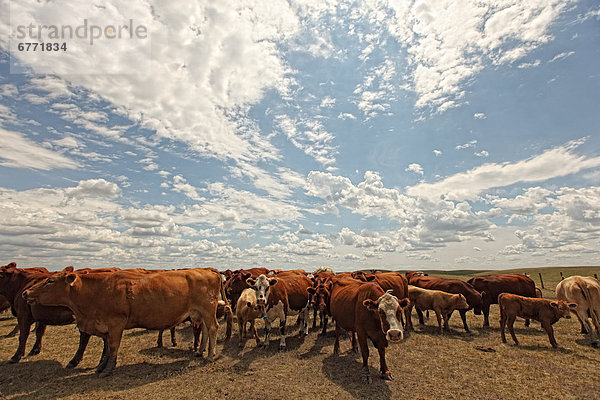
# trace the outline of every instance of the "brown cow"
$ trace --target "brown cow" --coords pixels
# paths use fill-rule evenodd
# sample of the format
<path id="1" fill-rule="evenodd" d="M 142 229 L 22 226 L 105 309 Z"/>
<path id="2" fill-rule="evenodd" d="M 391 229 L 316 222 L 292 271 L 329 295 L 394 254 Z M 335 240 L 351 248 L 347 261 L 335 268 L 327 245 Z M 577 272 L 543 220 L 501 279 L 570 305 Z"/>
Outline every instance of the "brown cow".
<path id="1" fill-rule="evenodd" d="M 528 319 L 533 319 L 541 323 L 547 334 L 551 345 L 555 348 L 558 346 L 554 336 L 552 325 L 558 321 L 561 317 L 566 318 L 570 318 L 570 311 L 576 309 L 577 304 L 540 298 L 533 298 L 525 297 L 508 293 L 503 293 L 499 295 L 500 317 L 500 325 L 502 341 L 506 344 L 505 327 L 507 323 L 509 331 L 516 345 L 519 344 L 514 332 L 514 322 L 517 317 Z"/>
<path id="2" fill-rule="evenodd" d="M 384 292 L 379 285 L 372 283 L 366 283 L 353 279 L 343 278 L 334 280 L 331 295 L 331 313 L 336 325 L 336 340 L 334 346 L 334 353 L 339 353 L 339 337 L 342 330 L 350 331 L 357 334 L 360 349 L 363 361 L 362 372 L 364 381 L 370 383 L 371 379 L 368 367 L 369 350 L 367 339 L 371 340 L 377 349 L 379 354 L 381 378 L 391 381 L 392 377 L 385 359 L 385 354 L 388 341 L 397 342 L 403 339 L 403 329 L 401 321 L 402 309 L 408 305 L 408 299 L 399 300 L 389 292 Z"/>
<path id="3" fill-rule="evenodd" d="M 371 281 L 379 285 L 384 291 L 391 290 L 393 295 L 400 299 L 409 298 L 408 283 L 407 278 L 400 273 L 394 272 L 379 272 L 372 274 L 370 274 L 361 271 L 352 274 L 357 279 L 366 282 Z M 413 329 L 411 318 L 410 316 L 411 308 L 405 306 L 405 316 L 404 327 L 407 332 Z"/>
<path id="4" fill-rule="evenodd" d="M 312 305 L 315 313 L 313 321 L 313 328 L 316 328 L 316 315 L 317 311 L 320 313 L 322 330 L 319 336 L 325 336 L 328 322 L 328 317 L 331 315 L 330 310 L 330 296 L 332 285 L 331 279 L 319 279 L 313 280 L 313 286 L 307 289 L 311 298 L 310 302 Z"/>
<path id="5" fill-rule="evenodd" d="M 194 326 L 205 324 L 209 334 L 209 357 L 214 357 L 217 330 L 216 309 L 219 294 L 222 290 L 222 282 L 219 274 L 211 269 L 190 269 L 186 270 L 165 271 L 157 274 L 147 274 L 130 271 L 119 271 L 101 274 L 84 274 L 80 275 L 67 271 L 58 272 L 23 293 L 28 302 L 69 307 L 74 313 L 81 331 L 103 338 L 106 352 L 96 371 L 101 376 L 107 376 L 114 370 L 122 336 L 124 330 L 138 327 L 155 330 L 169 328 L 190 317 Z"/>
<path id="6" fill-rule="evenodd" d="M 250 323 L 250 328 L 256 341 L 257 346 L 261 346 L 261 342 L 256 330 L 255 323 L 255 319 L 260 318 L 264 316 L 264 307 L 258 307 L 256 299 L 256 292 L 253 288 L 248 288 L 243 291 L 238 300 L 238 303 L 236 307 L 236 314 L 239 331 L 239 346 L 243 347 L 247 331 L 246 329 L 247 323 Z"/>
<path id="7" fill-rule="evenodd" d="M 581 333 L 588 334 L 593 347 L 599 347 L 600 331 L 600 283 L 594 277 L 571 276 L 559 282 L 556 288 L 556 293 L 557 299 L 576 303 L 577 305 L 575 312 L 581 325 Z M 591 319 L 592 325 L 588 320 Z"/>
<path id="8" fill-rule="evenodd" d="M 469 306 L 468 310 L 459 310 L 465 331 L 470 333 L 466 320 L 466 312 L 472 308 L 477 316 L 481 313 L 482 296 L 473 286 L 468 283 L 458 279 L 447 279 L 423 275 L 414 271 L 410 271 L 405 274 L 410 285 L 416 286 L 427 289 L 440 290 L 448 293 L 461 294 L 465 297 Z M 417 313 L 419 318 L 419 322 L 423 325 L 423 315 L 417 308 Z M 449 314 L 449 319 L 452 313 Z"/>
<path id="9" fill-rule="evenodd" d="M 32 356 L 40 353 L 42 345 L 42 340 L 47 325 L 66 325 L 74 322 L 73 313 L 66 307 L 52 307 L 37 305 L 30 305 L 23 299 L 22 294 L 25 290 L 39 282 L 45 281 L 50 274 L 45 268 L 29 268 L 25 269 L 17 268 L 14 262 L 0 268 L 0 293 L 11 302 L 11 307 L 16 316 L 19 330 L 19 342 L 17 350 L 9 362 L 16 363 L 24 356 L 26 343 L 30 332 L 31 325 L 36 321 L 36 342 L 28 355 Z M 85 333 L 80 332 L 80 343 L 76 354 L 66 367 L 73 367 L 82 355 L 89 339 Z"/>
<path id="10" fill-rule="evenodd" d="M 453 310 L 457 309 L 461 310 L 468 309 L 469 306 L 465 298 L 462 294 L 452 294 L 437 290 L 432 290 L 420 288 L 415 286 L 409 285 L 408 290 L 411 303 L 408 308 L 408 319 L 410 315 L 413 306 L 420 311 L 431 310 L 435 312 L 439 328 L 439 332 L 442 333 L 442 318 L 444 323 L 444 329 L 449 332 L 448 316 Z"/>
<path id="11" fill-rule="evenodd" d="M 228 277 L 225 283 L 225 292 L 228 300 L 232 307 L 237 306 L 237 301 L 243 290 L 250 287 L 247 283 L 247 278 L 256 278 L 262 274 L 268 274 L 269 270 L 265 268 L 253 268 L 245 270 L 237 270 L 232 272 L 229 270 L 225 271 L 225 275 Z"/>
<path id="12" fill-rule="evenodd" d="M 269 347 L 271 324 L 274 320 L 279 319 L 280 323 L 280 350 L 286 349 L 285 334 L 287 316 L 299 314 L 303 322 L 301 329 L 304 335 L 308 335 L 308 325 L 307 321 L 309 301 L 309 296 L 308 289 L 312 284 L 311 280 L 307 277 L 301 274 L 289 274 L 284 277 L 280 276 L 273 278 L 268 278 L 264 275 L 260 275 L 257 279 L 248 278 L 247 283 L 256 291 L 257 303 L 260 306 L 264 306 L 267 318 L 265 320 L 265 339 L 264 346 Z"/>
<path id="13" fill-rule="evenodd" d="M 489 327 L 489 312 L 491 304 L 498 304 L 498 296 L 502 293 L 509 293 L 527 297 L 537 297 L 535 284 L 533 280 L 525 275 L 515 274 L 490 274 L 471 278 L 467 282 L 472 285 L 475 289 L 481 293 L 482 299 L 482 310 L 484 317 L 483 327 Z M 526 320 L 524 325 L 529 326 L 529 320 Z"/>

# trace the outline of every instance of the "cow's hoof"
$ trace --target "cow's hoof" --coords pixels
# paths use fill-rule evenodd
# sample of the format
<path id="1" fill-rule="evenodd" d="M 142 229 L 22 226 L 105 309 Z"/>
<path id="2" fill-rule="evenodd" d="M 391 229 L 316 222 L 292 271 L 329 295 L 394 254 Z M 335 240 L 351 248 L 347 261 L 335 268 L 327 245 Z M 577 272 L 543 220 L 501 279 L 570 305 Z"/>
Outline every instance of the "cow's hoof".
<path id="1" fill-rule="evenodd" d="M 367 376 L 363 376 L 362 379 L 363 383 L 367 384 L 371 384 L 372 383 L 372 379 L 370 375 L 365 375 Z"/>
<path id="2" fill-rule="evenodd" d="M 204 357 L 203 354 L 203 352 L 200 352 L 198 351 L 194 353 L 194 356 L 197 357 Z"/>
<path id="3" fill-rule="evenodd" d="M 591 346 L 594 348 L 599 348 L 600 346 L 600 344 L 597 342 L 592 342 Z"/>
<path id="4" fill-rule="evenodd" d="M 12 358 L 8 360 L 9 363 L 14 364 L 19 362 L 21 358 L 22 357 L 15 357 L 13 356 Z"/>
<path id="5" fill-rule="evenodd" d="M 28 353 L 28 357 L 33 356 L 40 354 L 41 349 L 37 348 L 39 349 L 34 348 Z"/>
<path id="6" fill-rule="evenodd" d="M 284 351 L 286 350 L 286 346 L 284 345 L 279 345 L 279 351 Z"/>
<path id="7" fill-rule="evenodd" d="M 112 374 L 112 370 L 110 369 L 104 369 L 104 370 L 97 374 L 98 378 L 104 378 Z"/>
<path id="8" fill-rule="evenodd" d="M 393 380 L 393 376 L 392 376 L 391 372 L 387 371 L 389 372 L 385 372 L 381 373 L 381 378 L 385 380 L 389 381 Z"/>
<path id="9" fill-rule="evenodd" d="M 354 347 L 350 350 L 354 353 L 357 354 L 359 353 L 359 351 L 358 347 Z"/>
<path id="10" fill-rule="evenodd" d="M 67 369 L 74 369 L 79 363 L 79 361 L 73 361 L 73 360 L 69 362 L 65 367 Z"/>

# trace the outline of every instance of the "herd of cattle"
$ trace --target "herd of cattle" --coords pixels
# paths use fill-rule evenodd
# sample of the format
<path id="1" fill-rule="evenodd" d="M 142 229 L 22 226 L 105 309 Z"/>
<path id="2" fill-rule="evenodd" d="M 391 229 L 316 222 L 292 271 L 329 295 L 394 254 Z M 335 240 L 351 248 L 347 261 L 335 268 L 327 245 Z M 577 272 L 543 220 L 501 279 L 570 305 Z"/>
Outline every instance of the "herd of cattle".
<path id="1" fill-rule="evenodd" d="M 514 342 L 518 344 L 513 327 L 516 317 L 539 321 L 547 333 L 551 346 L 557 347 L 552 325 L 562 317 L 570 318 L 571 311 L 576 314 L 581 324 L 581 332 L 589 335 L 593 346 L 598 348 L 600 333 L 600 285 L 595 278 L 573 276 L 565 279 L 556 286 L 557 301 L 541 298 L 541 292 L 528 276 L 513 274 L 497 274 L 478 276 L 466 281 L 434 277 L 418 272 L 348 272 L 336 274 L 329 268 L 321 268 L 309 274 L 302 270 L 285 271 L 262 268 L 221 272 L 211 268 L 169 270 L 119 269 L 115 268 L 74 270 L 72 266 L 53 274 L 44 268 L 17 268 L 14 262 L 0 268 L 0 310 L 10 308 L 19 321 L 13 333 L 19 332 L 19 345 L 10 362 L 15 364 L 24 356 L 26 343 L 32 324 L 36 323 L 36 341 L 29 355 L 39 354 L 46 326 L 76 323 L 80 333 L 79 348 L 66 368 L 74 368 L 81 361 L 91 334 L 103 339 L 104 349 L 95 373 L 106 377 L 114 370 L 124 329 L 141 328 L 160 331 L 157 344 L 162 347 L 162 332 L 171 328 L 171 341 L 175 345 L 175 326 L 185 321 L 191 321 L 194 335 L 194 352 L 201 356 L 208 345 L 208 358 L 214 358 L 219 318 L 225 317 L 227 325 L 226 340 L 230 338 L 235 311 L 239 331 L 239 345 L 244 346 L 248 324 L 258 346 L 269 346 L 272 323 L 279 319 L 279 348 L 286 349 L 286 318 L 297 314 L 303 335 L 309 334 L 309 311 L 313 309 L 312 328 L 316 329 L 319 315 L 321 335 L 325 335 L 330 317 L 335 325 L 334 353 L 340 353 L 339 337 L 344 330 L 350 333 L 352 350 L 361 353 L 363 361 L 362 377 L 367 383 L 371 380 L 368 368 L 368 339 L 376 347 L 379 355 L 381 378 L 392 379 L 385 357 L 388 343 L 402 341 L 405 332 L 413 329 L 411 315 L 414 307 L 420 323 L 424 323 L 423 312 L 430 309 L 435 313 L 440 333 L 449 329 L 448 320 L 456 309 L 460 313 L 465 331 L 469 332 L 465 313 L 472 309 L 476 315 L 484 314 L 483 327 L 489 326 L 490 305 L 499 303 L 502 342 L 506 342 L 504 330 L 507 323 Z M 264 342 L 260 339 L 255 326 L 256 319 L 263 319 L 265 327 Z"/>

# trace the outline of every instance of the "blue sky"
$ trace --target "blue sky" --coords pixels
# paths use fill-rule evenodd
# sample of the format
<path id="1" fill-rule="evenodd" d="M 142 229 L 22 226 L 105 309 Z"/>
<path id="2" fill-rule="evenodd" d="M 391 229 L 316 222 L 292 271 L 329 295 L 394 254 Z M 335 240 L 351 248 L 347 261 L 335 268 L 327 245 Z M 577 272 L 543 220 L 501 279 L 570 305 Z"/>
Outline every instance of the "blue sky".
<path id="1" fill-rule="evenodd" d="M 304 268 L 310 271 L 326 264 L 339 271 L 363 268 L 496 269 L 526 266 L 591 265 L 600 263 L 600 11 L 596 1 L 394 1 L 334 2 L 300 1 L 146 2 L 77 2 L 71 10 L 31 1 L 10 1 L 10 21 L 3 17 L 0 56 L 0 254 L 5 262 L 61 268 L 67 265 L 163 268 L 184 266 Z M 42 53 L 16 51 L 15 27 L 19 24 L 79 24 L 85 19 L 103 26 L 131 20 L 148 27 L 148 37 L 138 41 L 100 39 L 92 45 L 69 38 L 67 52 Z"/>

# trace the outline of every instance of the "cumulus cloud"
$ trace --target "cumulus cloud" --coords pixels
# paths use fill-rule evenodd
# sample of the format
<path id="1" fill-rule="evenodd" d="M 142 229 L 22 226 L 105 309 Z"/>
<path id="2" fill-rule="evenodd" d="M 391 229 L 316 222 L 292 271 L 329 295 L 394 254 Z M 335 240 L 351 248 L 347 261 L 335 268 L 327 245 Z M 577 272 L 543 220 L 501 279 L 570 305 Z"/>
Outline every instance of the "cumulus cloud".
<path id="1" fill-rule="evenodd" d="M 417 174 L 422 175 L 424 174 L 423 169 L 421 165 L 417 163 L 412 163 L 404 170 L 407 172 L 412 172 Z"/>
<path id="2" fill-rule="evenodd" d="M 0 165 L 15 168 L 23 168 L 44 170 L 61 169 L 76 169 L 79 165 L 77 162 L 57 152 L 51 151 L 46 148 L 41 146 L 19 133 L 0 128 Z"/>
<path id="3" fill-rule="evenodd" d="M 473 199 L 479 194 L 492 188 L 506 186 L 520 182 L 538 182 L 575 173 L 600 166 L 600 157 L 590 157 L 575 155 L 574 150 L 584 143 L 586 139 L 580 139 L 546 151 L 541 154 L 528 159 L 515 162 L 508 162 L 500 164 L 494 163 L 484 164 L 465 172 L 458 173 L 435 183 L 423 183 L 407 188 L 407 193 L 412 196 L 419 196 L 431 198 L 443 197 L 450 200 L 456 200 Z"/>
<path id="4" fill-rule="evenodd" d="M 442 151 L 438 150 L 433 150 L 433 152 L 437 158 L 438 157 L 440 156 L 444 153 Z"/>
<path id="5" fill-rule="evenodd" d="M 485 119 L 487 118 L 486 114 L 482 113 L 475 113 L 474 116 L 475 119 Z"/>
<path id="6" fill-rule="evenodd" d="M 457 145 L 455 148 L 456 150 L 460 150 L 468 148 L 473 148 L 476 146 L 477 142 L 477 140 L 473 140 L 469 142 L 461 145 Z"/>

